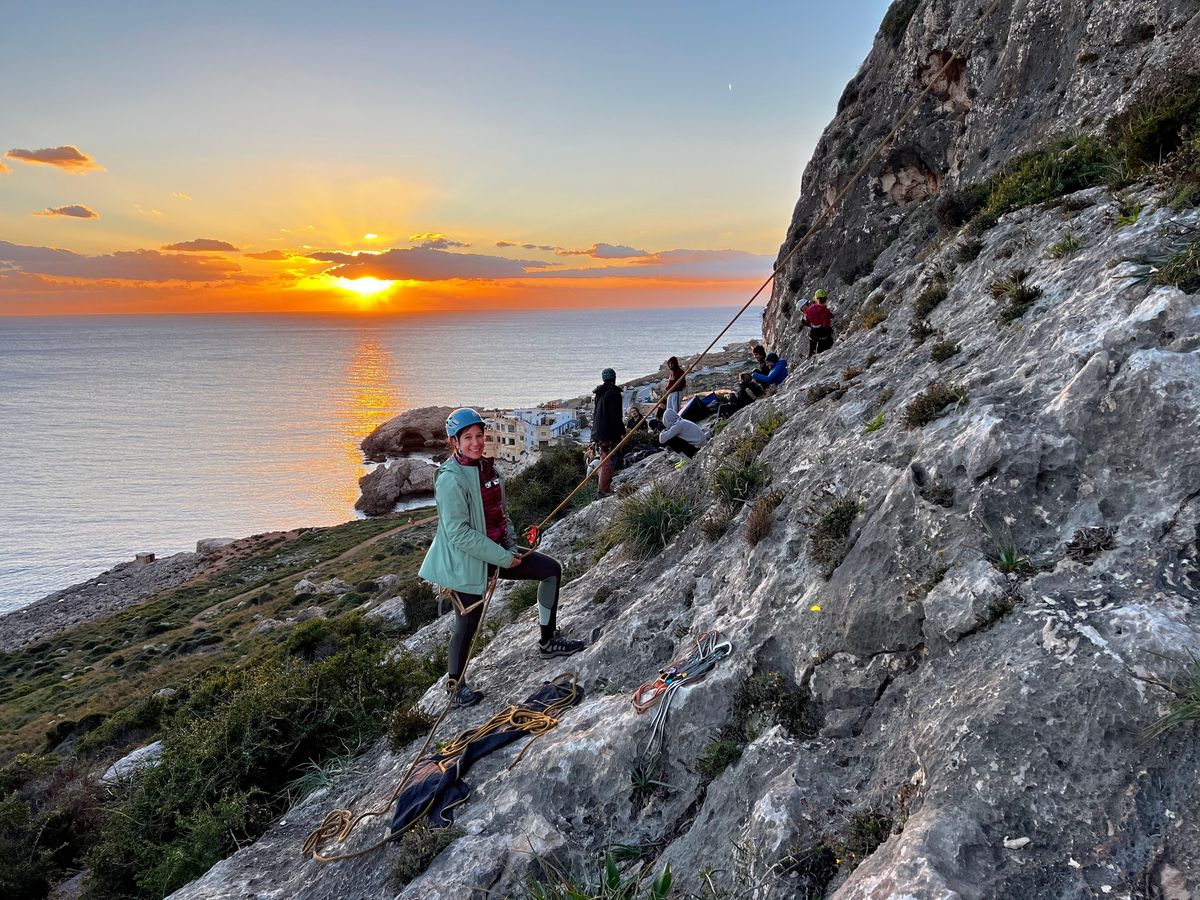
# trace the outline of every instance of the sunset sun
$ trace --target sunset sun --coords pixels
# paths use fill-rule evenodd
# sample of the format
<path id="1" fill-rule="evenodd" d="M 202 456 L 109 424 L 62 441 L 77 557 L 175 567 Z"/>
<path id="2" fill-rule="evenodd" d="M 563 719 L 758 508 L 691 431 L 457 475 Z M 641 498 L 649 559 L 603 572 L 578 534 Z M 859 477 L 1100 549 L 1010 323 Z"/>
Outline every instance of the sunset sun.
<path id="1" fill-rule="evenodd" d="M 353 279 L 341 277 L 332 278 L 333 283 L 339 288 L 364 298 L 374 297 L 392 288 L 397 283 L 392 280 L 384 280 L 371 277 L 365 277 Z"/>

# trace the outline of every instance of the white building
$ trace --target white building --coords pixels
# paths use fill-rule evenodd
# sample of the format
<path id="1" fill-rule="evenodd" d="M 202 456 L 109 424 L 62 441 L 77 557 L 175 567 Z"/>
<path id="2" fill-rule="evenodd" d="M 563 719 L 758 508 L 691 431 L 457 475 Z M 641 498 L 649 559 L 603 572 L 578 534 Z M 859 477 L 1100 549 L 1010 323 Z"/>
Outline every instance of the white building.
<path id="1" fill-rule="evenodd" d="M 498 412 L 490 417 L 487 441 L 487 448 L 495 458 L 512 462 L 518 461 L 524 454 L 536 455 L 542 450 L 576 436 L 580 429 L 578 411 L 571 409 L 549 408 L 532 408 Z"/>

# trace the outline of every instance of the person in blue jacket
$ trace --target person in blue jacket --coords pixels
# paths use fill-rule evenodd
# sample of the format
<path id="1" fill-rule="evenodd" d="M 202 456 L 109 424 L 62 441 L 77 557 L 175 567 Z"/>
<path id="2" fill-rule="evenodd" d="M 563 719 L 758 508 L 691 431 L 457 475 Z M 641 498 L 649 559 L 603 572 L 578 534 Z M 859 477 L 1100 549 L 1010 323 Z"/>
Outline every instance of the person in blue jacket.
<path id="1" fill-rule="evenodd" d="M 463 678 L 469 649 L 482 617 L 482 597 L 492 574 L 504 580 L 536 580 L 540 631 L 539 654 L 544 658 L 570 655 L 584 649 L 584 642 L 564 638 L 555 628 L 562 569 L 557 560 L 533 550 L 521 550 L 517 545 L 515 531 L 506 511 L 503 481 L 490 458 L 484 457 L 484 421 L 474 409 L 460 408 L 447 418 L 446 429 L 452 453 L 435 474 L 435 498 L 439 516 L 435 535 L 419 571 L 420 578 L 452 590 L 456 596 L 455 621 L 449 647 L 447 688 L 453 707 L 474 706 L 484 694 L 470 688 Z"/>
<path id="2" fill-rule="evenodd" d="M 779 386 L 788 376 L 787 360 L 780 358 L 776 353 L 769 353 L 766 357 L 766 362 L 771 368 L 765 376 L 758 371 L 751 373 L 754 381 L 759 384 L 766 386 Z"/>

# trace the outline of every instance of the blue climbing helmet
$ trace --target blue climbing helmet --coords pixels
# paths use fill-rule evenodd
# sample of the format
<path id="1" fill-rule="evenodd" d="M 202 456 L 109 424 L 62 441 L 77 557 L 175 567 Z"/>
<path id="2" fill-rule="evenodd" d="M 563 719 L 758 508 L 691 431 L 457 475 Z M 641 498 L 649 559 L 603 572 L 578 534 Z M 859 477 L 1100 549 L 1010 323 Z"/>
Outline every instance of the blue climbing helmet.
<path id="1" fill-rule="evenodd" d="M 460 433 L 469 426 L 477 424 L 483 426 L 485 423 L 478 413 L 473 408 L 460 408 L 453 411 L 446 420 L 446 432 L 449 438 L 457 438 Z"/>

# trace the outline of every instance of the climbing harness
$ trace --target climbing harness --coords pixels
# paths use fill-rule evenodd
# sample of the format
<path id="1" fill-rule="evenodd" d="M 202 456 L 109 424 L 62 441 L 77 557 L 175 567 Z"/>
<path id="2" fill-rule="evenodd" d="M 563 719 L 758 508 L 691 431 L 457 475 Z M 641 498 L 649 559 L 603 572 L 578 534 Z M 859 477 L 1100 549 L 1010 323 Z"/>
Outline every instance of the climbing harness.
<path id="1" fill-rule="evenodd" d="M 960 43 L 845 185 L 822 210 L 805 233 L 774 266 L 771 273 L 703 351 L 691 361 L 681 376 L 668 385 L 668 395 L 682 383 L 758 298 L 795 254 L 807 245 L 895 137 L 953 65 L 962 61 L 962 53 L 978 34 L 985 22 L 999 6 L 1001 0 L 992 0 Z M 350 854 L 327 856 L 320 854 L 320 847 L 327 840 L 344 841 L 360 821 L 386 811 L 402 792 L 451 708 L 450 697 L 403 777 L 382 809 L 377 808 L 356 816 L 348 809 L 337 809 L 329 813 L 324 822 L 306 838 L 301 852 L 320 862 L 329 862 L 359 857 L 398 837 L 395 831 L 374 845 Z M 684 675 L 663 676 L 640 688 L 633 701 L 639 712 L 644 712 L 656 703 L 661 703 L 650 739 L 662 741 L 671 697 L 676 689 L 695 679 L 687 674 L 684 666 Z M 555 508 L 527 533 L 530 545 L 536 547 L 542 531 L 565 509 L 601 468 L 618 453 L 640 428 L 648 426 L 648 419 L 643 419 L 626 434 Z M 497 582 L 494 574 L 480 603 L 484 618 Z M 464 664 L 464 675 L 474 649 L 476 634 L 469 645 Z M 731 645 L 717 643 L 709 654 L 723 647 L 729 647 L 712 664 L 731 653 Z"/>
<path id="2" fill-rule="evenodd" d="M 631 698 L 631 702 L 638 714 L 644 713 L 657 705 L 644 755 L 644 759 L 654 759 L 660 754 L 665 738 L 665 732 L 671 704 L 675 694 L 683 687 L 697 683 L 715 668 L 716 664 L 732 654 L 733 648 L 731 642 L 721 640 L 720 632 L 716 628 L 701 633 L 694 638 L 694 647 L 689 654 L 672 661 L 662 668 L 655 679 L 640 686 Z"/>

